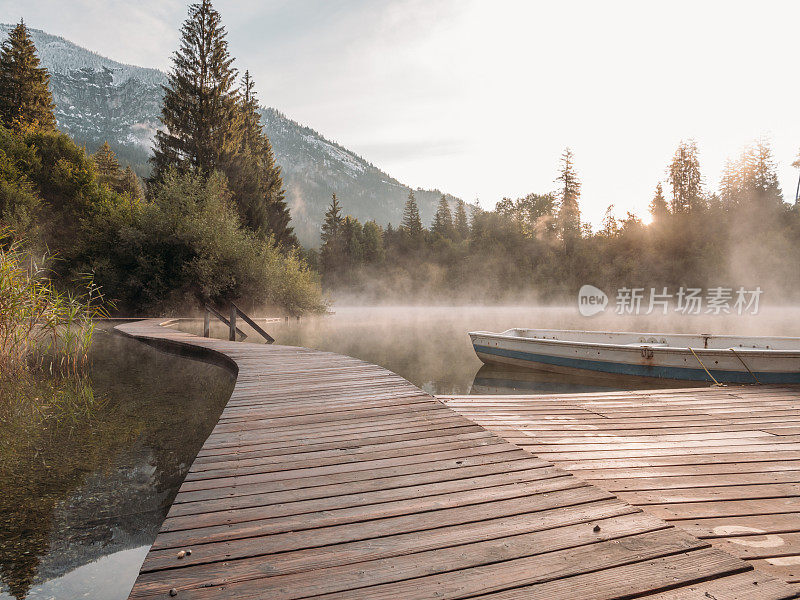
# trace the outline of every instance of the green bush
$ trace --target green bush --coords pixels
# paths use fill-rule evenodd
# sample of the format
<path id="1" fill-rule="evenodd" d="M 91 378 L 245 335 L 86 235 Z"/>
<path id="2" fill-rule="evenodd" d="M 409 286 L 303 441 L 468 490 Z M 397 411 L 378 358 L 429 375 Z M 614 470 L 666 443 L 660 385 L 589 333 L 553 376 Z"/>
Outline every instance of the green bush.
<path id="1" fill-rule="evenodd" d="M 24 236 L 36 247 L 46 248 L 64 257 L 73 246 L 75 237 L 79 234 L 79 221 L 101 207 L 124 202 L 124 197 L 101 185 L 92 160 L 68 135 L 57 131 L 34 133 L 20 136 L 0 126 L 0 225 L 11 229 Z"/>
<path id="2" fill-rule="evenodd" d="M 232 300 L 241 300 L 271 308 L 280 307 L 297 314 L 325 309 L 319 286 L 314 275 L 296 254 L 283 255 L 271 240 L 264 241 L 241 227 L 236 212 L 230 203 L 226 180 L 221 174 L 214 174 L 209 177 L 171 172 L 152 191 L 149 201 L 114 203 L 99 207 L 83 224 L 75 265 L 79 271 L 92 272 L 108 298 L 115 300 L 119 309 L 132 313 L 159 314 L 182 311 L 200 306 L 204 303 L 223 304 Z"/>

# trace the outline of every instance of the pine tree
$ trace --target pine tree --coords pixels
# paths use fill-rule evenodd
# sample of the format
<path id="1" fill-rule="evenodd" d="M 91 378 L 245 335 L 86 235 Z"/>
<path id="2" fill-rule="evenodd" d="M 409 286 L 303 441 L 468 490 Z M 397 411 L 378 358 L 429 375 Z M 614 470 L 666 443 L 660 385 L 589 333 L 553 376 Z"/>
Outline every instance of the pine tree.
<path id="1" fill-rule="evenodd" d="M 448 239 L 452 237 L 454 228 L 452 216 L 447 199 L 443 194 L 439 201 L 432 226 L 432 231 L 437 234 Z"/>
<path id="2" fill-rule="evenodd" d="M 106 140 L 92 157 L 98 173 L 101 177 L 115 178 L 120 175 L 120 165 L 115 154 L 111 148 Z"/>
<path id="3" fill-rule="evenodd" d="M 700 170 L 696 141 L 690 140 L 687 142 L 682 140 L 667 171 L 668 176 L 673 192 L 673 196 L 670 207 L 672 214 L 692 212 L 705 207 L 705 201 L 702 191 L 703 182 Z"/>
<path id="4" fill-rule="evenodd" d="M 156 132 L 154 152 L 152 159 L 154 182 L 162 179 L 167 170 L 174 167 L 181 171 L 195 170 L 203 174 L 208 174 L 215 170 L 225 171 L 240 145 L 239 138 L 241 131 L 235 88 L 236 71 L 227 47 L 226 34 L 219 14 L 213 7 L 210 0 L 204 0 L 190 6 L 188 17 L 181 28 L 182 38 L 180 47 L 173 56 L 173 67 L 168 76 L 163 99 L 161 121 L 166 130 Z"/>
<path id="5" fill-rule="evenodd" d="M 45 68 L 41 67 L 35 48 L 24 22 L 20 21 L 0 47 L 0 124 L 16 131 L 53 131 L 56 127 L 53 98 L 48 86 L 49 82 L 49 74 Z"/>
<path id="6" fill-rule="evenodd" d="M 619 223 L 614 214 L 614 205 L 612 204 L 608 206 L 603 219 L 602 224 L 601 234 L 607 237 L 613 237 L 619 234 Z"/>
<path id="7" fill-rule="evenodd" d="M 456 235 L 463 240 L 468 238 L 470 234 L 470 229 L 465 207 L 464 201 L 458 198 L 456 206 L 456 210 L 454 224 Z"/>
<path id="8" fill-rule="evenodd" d="M 276 165 L 271 147 L 265 161 L 272 166 L 267 168 L 270 174 L 268 179 L 267 194 L 269 201 L 267 205 L 267 217 L 268 229 L 278 244 L 285 248 L 298 247 L 299 243 L 290 224 L 291 218 L 290 210 L 286 201 L 280 167 Z"/>
<path id="9" fill-rule="evenodd" d="M 273 150 L 270 141 L 263 131 L 255 89 L 255 84 L 249 72 L 245 71 L 240 90 L 238 108 L 239 108 L 240 146 L 227 171 L 234 199 L 239 207 L 243 222 L 253 230 L 272 235 L 276 241 L 285 248 L 296 246 L 298 242 L 290 226 L 291 216 L 285 197 L 280 167 L 276 164 Z"/>
<path id="10" fill-rule="evenodd" d="M 566 251 L 571 251 L 576 240 L 580 238 L 581 232 L 579 201 L 581 185 L 577 177 L 573 162 L 574 155 L 570 149 L 566 148 L 561 157 L 561 168 L 560 173 L 556 181 L 560 183 L 560 203 L 558 217 L 559 229 Z"/>
<path id="11" fill-rule="evenodd" d="M 321 229 L 321 236 L 323 244 L 333 240 L 339 236 L 341 231 L 341 225 L 343 221 L 341 214 L 341 206 L 337 198 L 335 192 L 332 196 L 332 200 L 330 205 L 324 216 L 324 220 Z"/>
<path id="12" fill-rule="evenodd" d="M 729 159 L 725 163 L 720 183 L 719 195 L 722 206 L 728 209 L 732 208 L 740 202 L 743 191 L 741 160 L 734 161 Z"/>
<path id="13" fill-rule="evenodd" d="M 127 166 L 123 172 L 120 185 L 120 192 L 127 194 L 134 199 L 141 199 L 144 195 L 142 187 L 139 178 L 135 173 L 130 166 Z"/>
<path id="14" fill-rule="evenodd" d="M 331 204 L 325 214 L 321 230 L 322 247 L 320 253 L 320 260 L 324 274 L 331 275 L 342 267 L 344 255 L 344 248 L 342 230 L 344 219 L 341 213 L 341 207 L 335 193 L 332 196 Z"/>
<path id="15" fill-rule="evenodd" d="M 359 221 L 353 217 L 348 215 L 344 219 L 341 225 L 343 250 L 347 266 L 351 269 L 360 265 L 364 259 L 363 234 L 363 229 Z"/>
<path id="16" fill-rule="evenodd" d="M 364 257 L 366 262 L 373 264 L 379 264 L 383 262 L 385 258 L 385 252 L 382 231 L 379 225 L 373 220 L 366 222 L 363 227 L 363 235 Z"/>
<path id="17" fill-rule="evenodd" d="M 413 190 L 411 190 L 405 205 L 402 222 L 402 228 L 410 239 L 419 242 L 421 239 L 423 229 L 418 206 L 415 197 Z"/>
<path id="18" fill-rule="evenodd" d="M 765 138 L 759 138 L 748 154 L 750 168 L 748 169 L 749 179 L 746 186 L 752 190 L 752 202 L 756 209 L 772 209 L 783 205 L 783 197 L 778 180 L 777 167 L 774 159 L 770 142 Z"/>
<path id="19" fill-rule="evenodd" d="M 669 213 L 669 209 L 665 198 L 663 192 L 662 184 L 659 182 L 656 187 L 655 194 L 650 204 L 650 212 L 655 223 L 659 223 L 663 221 Z"/>
<path id="20" fill-rule="evenodd" d="M 778 179 L 776 166 L 769 141 L 762 138 L 745 148 L 737 159 L 726 161 L 720 184 L 720 196 L 723 206 L 728 209 L 743 208 L 755 211 L 773 211 L 783 206 L 783 198 Z"/>
<path id="21" fill-rule="evenodd" d="M 540 236 L 546 233 L 551 233 L 554 229 L 554 225 L 555 199 L 552 194 L 545 194 L 543 195 L 532 193 L 514 202 L 514 211 L 515 217 L 520 225 L 524 234 L 529 237 Z"/>

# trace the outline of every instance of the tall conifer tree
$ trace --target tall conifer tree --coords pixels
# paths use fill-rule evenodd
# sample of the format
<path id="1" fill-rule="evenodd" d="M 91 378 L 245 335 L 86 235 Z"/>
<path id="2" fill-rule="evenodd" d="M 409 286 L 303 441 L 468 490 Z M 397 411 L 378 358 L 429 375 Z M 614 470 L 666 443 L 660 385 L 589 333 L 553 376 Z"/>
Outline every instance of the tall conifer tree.
<path id="1" fill-rule="evenodd" d="M 286 202 L 280 167 L 276 164 L 273 150 L 270 141 L 263 131 L 254 82 L 249 71 L 245 71 L 240 90 L 239 105 L 240 147 L 228 171 L 234 198 L 239 206 L 244 223 L 253 230 L 273 235 L 276 241 L 284 247 L 296 246 L 298 242 L 290 225 L 291 216 Z"/>
<path id="2" fill-rule="evenodd" d="M 45 68 L 41 67 L 33 42 L 23 21 L 16 25 L 0 48 L 0 124 L 17 131 L 50 131 L 56 128 L 53 98 L 48 86 L 49 82 L 49 74 Z"/>
<path id="3" fill-rule="evenodd" d="M 235 90 L 236 71 L 227 47 L 226 34 L 219 13 L 214 9 L 210 0 L 204 0 L 190 6 L 188 17 L 182 27 L 181 47 L 173 54 L 173 67 L 169 74 L 164 91 L 161 119 L 165 129 L 156 133 L 153 163 L 153 180 L 159 181 L 170 167 L 174 167 L 181 171 L 194 170 L 207 175 L 216 169 L 224 172 L 238 149 L 241 129 L 237 118 L 239 114 Z"/>
<path id="4" fill-rule="evenodd" d="M 120 165 L 116 156 L 106 140 L 103 144 L 93 156 L 93 159 L 99 175 L 109 177 L 116 177 L 120 171 Z"/>
<path id="5" fill-rule="evenodd" d="M 452 237 L 454 228 L 452 216 L 447 198 L 443 195 L 439 201 L 432 226 L 432 231 L 444 237 Z"/>
<path id="6" fill-rule="evenodd" d="M 765 215 L 764 211 L 772 213 L 783 206 L 783 198 L 778 179 L 777 170 L 769 140 L 762 138 L 745 148 L 737 159 L 726 161 L 720 185 L 720 196 L 724 207 L 728 209 L 745 209 Z"/>
<path id="7" fill-rule="evenodd" d="M 373 220 L 366 222 L 363 227 L 363 235 L 364 257 L 367 262 L 374 264 L 378 264 L 384 261 L 385 253 L 383 242 L 383 232 L 378 224 Z"/>
<path id="8" fill-rule="evenodd" d="M 141 199 L 144 195 L 139 178 L 129 165 L 127 166 L 122 174 L 120 185 L 120 190 L 122 193 L 126 193 L 135 199 Z"/>
<path id="9" fill-rule="evenodd" d="M 664 222 L 663 221 L 669 213 L 669 209 L 665 198 L 663 192 L 662 184 L 659 182 L 656 187 L 655 194 L 650 205 L 650 210 L 654 223 Z"/>
<path id="10" fill-rule="evenodd" d="M 421 238 L 423 228 L 418 206 L 413 190 L 411 190 L 405 205 L 402 222 L 402 228 L 411 239 L 418 240 Z"/>
<path id="11" fill-rule="evenodd" d="M 468 218 L 466 212 L 464 200 L 458 199 L 456 206 L 454 225 L 457 236 L 461 239 L 466 239 L 469 237 L 470 231 Z"/>
<path id="12" fill-rule="evenodd" d="M 697 145 L 694 139 L 680 143 L 667 170 L 668 177 L 673 191 L 673 196 L 670 209 L 673 214 L 691 212 L 702 208 L 706 205 L 702 190 L 703 181 L 700 170 Z"/>
<path id="13" fill-rule="evenodd" d="M 323 268 L 323 272 L 332 274 L 341 269 L 343 265 L 344 256 L 343 227 L 344 218 L 342 217 L 341 208 L 335 193 L 334 193 L 329 207 L 325 214 L 321 230 L 322 247 L 320 253 L 320 260 Z"/>
<path id="14" fill-rule="evenodd" d="M 560 173 L 556 181 L 561 184 L 560 195 L 560 203 L 558 217 L 559 229 L 566 251 L 571 251 L 572 247 L 581 234 L 579 201 L 581 185 L 574 167 L 574 156 L 570 148 L 566 148 L 561 157 L 561 168 Z"/>
<path id="15" fill-rule="evenodd" d="M 749 156 L 750 169 L 748 170 L 750 175 L 749 187 L 754 191 L 752 200 L 757 209 L 768 209 L 782 206 L 783 198 L 778 179 L 777 170 L 770 142 L 765 138 L 759 138 L 752 147 Z"/>

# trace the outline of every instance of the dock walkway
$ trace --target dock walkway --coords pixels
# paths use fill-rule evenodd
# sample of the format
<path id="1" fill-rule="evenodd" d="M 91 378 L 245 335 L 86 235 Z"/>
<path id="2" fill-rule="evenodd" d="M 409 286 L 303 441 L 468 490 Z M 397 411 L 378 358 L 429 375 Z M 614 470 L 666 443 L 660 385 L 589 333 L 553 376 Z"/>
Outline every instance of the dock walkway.
<path id="1" fill-rule="evenodd" d="M 450 407 L 515 444 L 596 486 L 750 563 L 759 570 L 769 572 L 800 587 L 800 386 L 732 386 L 728 387 L 570 395 L 441 397 Z"/>
<path id="2" fill-rule="evenodd" d="M 238 372 L 235 389 L 217 424 L 195 460 L 142 567 L 130 598 L 155 598 L 202 599 L 295 599 L 304 598 L 459 599 L 603 600 L 645 597 L 652 600 L 779 600 L 798 597 L 795 588 L 696 537 L 553 465 L 552 458 L 536 456 L 468 419 L 391 372 L 353 358 L 301 348 L 247 344 L 202 338 L 159 326 L 158 320 L 119 324 L 121 332 L 171 352 L 201 354 Z"/>

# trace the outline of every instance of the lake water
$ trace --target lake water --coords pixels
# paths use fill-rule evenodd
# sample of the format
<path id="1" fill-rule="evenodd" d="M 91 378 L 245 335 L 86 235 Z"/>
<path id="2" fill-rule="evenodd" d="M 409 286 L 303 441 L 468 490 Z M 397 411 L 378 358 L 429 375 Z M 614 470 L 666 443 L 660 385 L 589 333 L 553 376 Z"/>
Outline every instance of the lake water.
<path id="1" fill-rule="evenodd" d="M 94 397 L 88 410 L 72 417 L 73 408 L 60 411 L 57 417 L 43 418 L 33 427 L 4 413 L 0 425 L 0 599 L 57 600 L 85 599 L 114 600 L 127 598 L 142 562 L 193 459 L 216 422 L 233 388 L 234 378 L 227 370 L 201 362 L 170 356 L 133 340 L 100 330 L 94 341 L 88 394 Z M 48 411 L 41 401 L 31 398 L 24 401 L 36 411 Z"/>
<path id="2" fill-rule="evenodd" d="M 474 353 L 467 332 L 475 330 L 500 331 L 516 327 L 622 331 L 701 333 L 737 333 L 745 335 L 800 335 L 800 311 L 794 308 L 765 310 L 754 316 L 724 315 L 662 315 L 618 316 L 611 311 L 589 318 L 581 316 L 575 307 L 502 306 L 498 307 L 452 306 L 336 306 L 331 315 L 268 323 L 263 326 L 281 344 L 304 346 L 353 356 L 385 367 L 432 394 L 507 393 L 569 393 L 636 388 L 642 385 L 622 378 L 611 379 L 561 375 L 502 367 L 484 366 Z M 212 319 L 212 336 L 228 338 L 227 327 Z M 202 322 L 181 323 L 180 328 L 198 334 L 202 332 Z M 250 337 L 245 341 L 259 343 L 261 338 L 239 320 L 239 325 Z M 681 384 L 666 381 L 649 383 L 647 387 L 669 387 Z"/>

